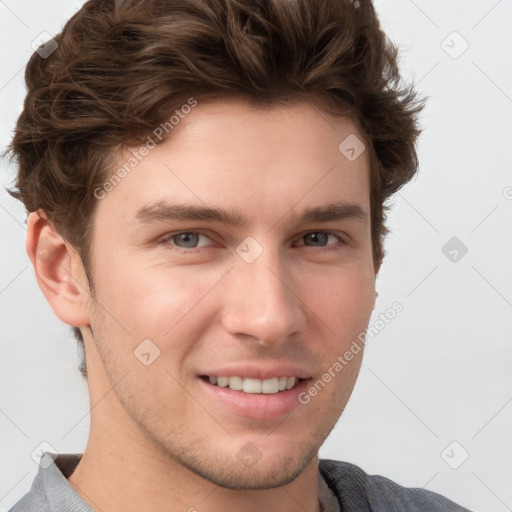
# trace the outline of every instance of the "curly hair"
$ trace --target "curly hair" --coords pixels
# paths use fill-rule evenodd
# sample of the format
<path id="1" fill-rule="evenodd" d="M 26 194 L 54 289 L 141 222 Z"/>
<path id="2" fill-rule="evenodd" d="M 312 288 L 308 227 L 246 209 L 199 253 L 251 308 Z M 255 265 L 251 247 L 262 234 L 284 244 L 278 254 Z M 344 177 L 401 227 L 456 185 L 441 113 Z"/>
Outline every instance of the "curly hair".
<path id="1" fill-rule="evenodd" d="M 370 154 L 371 237 L 374 262 L 379 266 L 385 254 L 382 241 L 389 231 L 385 226 L 387 209 L 386 200 L 414 176 L 419 165 L 415 145 L 419 133 L 418 116 L 426 100 L 419 100 L 412 86 L 403 83 L 398 70 L 398 49 L 383 32 L 371 0 L 88 0 L 49 43 L 33 53 L 24 72 L 28 91 L 10 144 L 5 153 L 17 158 L 18 170 L 14 189 L 7 191 L 25 205 L 27 212 L 42 211 L 58 232 L 75 247 L 82 260 L 93 298 L 94 286 L 90 264 L 90 247 L 95 209 L 98 199 L 93 191 L 104 183 L 111 170 L 116 149 L 138 145 L 174 111 L 190 99 L 242 96 L 252 104 L 265 108 L 302 99 L 319 99 L 332 114 L 349 116 L 363 135 Z M 83 338 L 79 327 L 71 328 L 83 351 Z M 88 375 L 84 359 L 80 368 L 84 377 Z"/>

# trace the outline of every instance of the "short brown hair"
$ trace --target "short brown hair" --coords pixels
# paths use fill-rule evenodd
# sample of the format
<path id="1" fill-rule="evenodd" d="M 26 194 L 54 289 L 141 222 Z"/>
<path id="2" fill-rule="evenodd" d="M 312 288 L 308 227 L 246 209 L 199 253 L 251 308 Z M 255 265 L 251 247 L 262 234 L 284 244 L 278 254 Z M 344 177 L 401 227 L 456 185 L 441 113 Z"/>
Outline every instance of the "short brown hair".
<path id="1" fill-rule="evenodd" d="M 398 50 L 382 31 L 371 0 L 88 0 L 54 38 L 56 49 L 49 55 L 36 51 L 29 60 L 24 76 L 28 91 L 11 143 L 5 152 L 17 157 L 19 169 L 15 186 L 9 193 L 23 202 L 28 212 L 42 210 L 61 235 L 77 249 L 88 277 L 92 297 L 94 293 L 90 255 L 93 221 L 97 199 L 93 191 L 104 183 L 112 169 L 114 149 L 142 144 L 149 134 L 192 96 L 196 98 L 242 96 L 253 104 L 266 108 L 300 99 L 319 99 L 336 114 L 349 115 L 359 128 L 370 151 L 372 244 L 374 262 L 379 267 L 384 255 L 383 240 L 388 231 L 385 226 L 387 199 L 415 175 L 418 165 L 415 143 L 420 131 L 416 122 L 425 100 L 418 100 L 413 88 L 402 83 L 398 68 Z M 74 335 L 83 349 L 83 339 L 79 328 L 73 327 Z M 81 368 L 83 376 L 87 375 L 84 359 Z"/>

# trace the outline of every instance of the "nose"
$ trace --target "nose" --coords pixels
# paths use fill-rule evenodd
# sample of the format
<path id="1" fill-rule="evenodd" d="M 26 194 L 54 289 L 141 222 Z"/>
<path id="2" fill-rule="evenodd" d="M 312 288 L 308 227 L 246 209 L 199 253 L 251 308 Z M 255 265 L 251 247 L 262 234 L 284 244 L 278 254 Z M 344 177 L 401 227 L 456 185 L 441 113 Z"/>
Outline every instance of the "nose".
<path id="1" fill-rule="evenodd" d="M 304 331 L 306 320 L 304 312 L 305 305 L 294 281 L 291 272 L 287 272 L 279 258 L 278 252 L 265 249 L 261 255 L 254 261 L 249 263 L 235 255 L 235 265 L 227 277 L 223 295 L 223 309 L 222 320 L 224 328 L 232 335 L 249 339 L 261 345 L 271 346 L 284 342 L 292 335 L 300 333 Z"/>

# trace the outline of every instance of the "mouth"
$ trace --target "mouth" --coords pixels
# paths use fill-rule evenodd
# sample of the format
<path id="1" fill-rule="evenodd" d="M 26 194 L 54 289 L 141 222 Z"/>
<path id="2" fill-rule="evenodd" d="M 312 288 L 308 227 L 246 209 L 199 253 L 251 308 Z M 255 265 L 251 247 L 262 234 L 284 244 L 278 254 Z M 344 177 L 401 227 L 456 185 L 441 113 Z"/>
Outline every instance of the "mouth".
<path id="1" fill-rule="evenodd" d="M 251 378 L 238 376 L 217 376 L 201 375 L 200 378 L 213 386 L 223 388 L 227 388 L 233 391 L 239 391 L 248 394 L 255 394 L 274 395 L 294 389 L 303 381 L 308 379 L 304 379 L 297 377 L 278 376 L 266 379 Z"/>
<path id="2" fill-rule="evenodd" d="M 272 377 L 267 374 L 268 378 L 263 379 L 233 375 L 228 376 L 203 374 L 198 376 L 198 381 L 209 402 L 209 406 L 223 414 L 227 414 L 231 417 L 243 417 L 255 420 L 273 420 L 288 415 L 301 404 L 298 397 L 310 384 L 311 377 L 304 378 L 296 376 L 283 375 Z"/>

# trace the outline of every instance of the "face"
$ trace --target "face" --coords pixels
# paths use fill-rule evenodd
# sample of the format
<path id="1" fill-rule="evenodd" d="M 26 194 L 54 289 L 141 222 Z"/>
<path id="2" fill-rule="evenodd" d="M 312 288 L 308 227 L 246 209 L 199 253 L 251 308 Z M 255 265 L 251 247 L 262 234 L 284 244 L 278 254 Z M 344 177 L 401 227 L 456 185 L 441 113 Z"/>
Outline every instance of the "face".
<path id="1" fill-rule="evenodd" d="M 372 259 L 369 192 L 369 160 L 366 150 L 355 160 L 347 158 L 337 147 L 351 134 L 359 134 L 348 118 L 333 118 L 309 102 L 257 111 L 239 99 L 202 101 L 175 126 L 171 138 L 148 151 L 137 166 L 99 200 L 94 220 L 92 263 L 96 302 L 90 304 L 89 318 L 94 337 L 97 360 L 88 359 L 90 387 L 101 386 L 95 376 L 103 371 L 123 411 L 136 425 L 141 439 L 148 440 L 165 456 L 220 486 L 232 488 L 271 488 L 290 482 L 312 461 L 346 405 L 360 368 L 362 349 L 339 372 L 331 369 L 367 326 L 375 300 L 375 272 Z M 307 392 L 320 378 L 324 383 L 313 397 Z M 193 214 L 192 208 L 216 210 L 214 214 Z M 128 151 L 117 159 L 120 168 L 131 155 Z M 339 206 L 320 216 L 319 210 L 331 204 Z M 112 416 L 121 434 L 126 423 Z M 321 378 L 331 368 L 330 379 Z M 95 389 L 99 396 L 108 391 Z"/>

